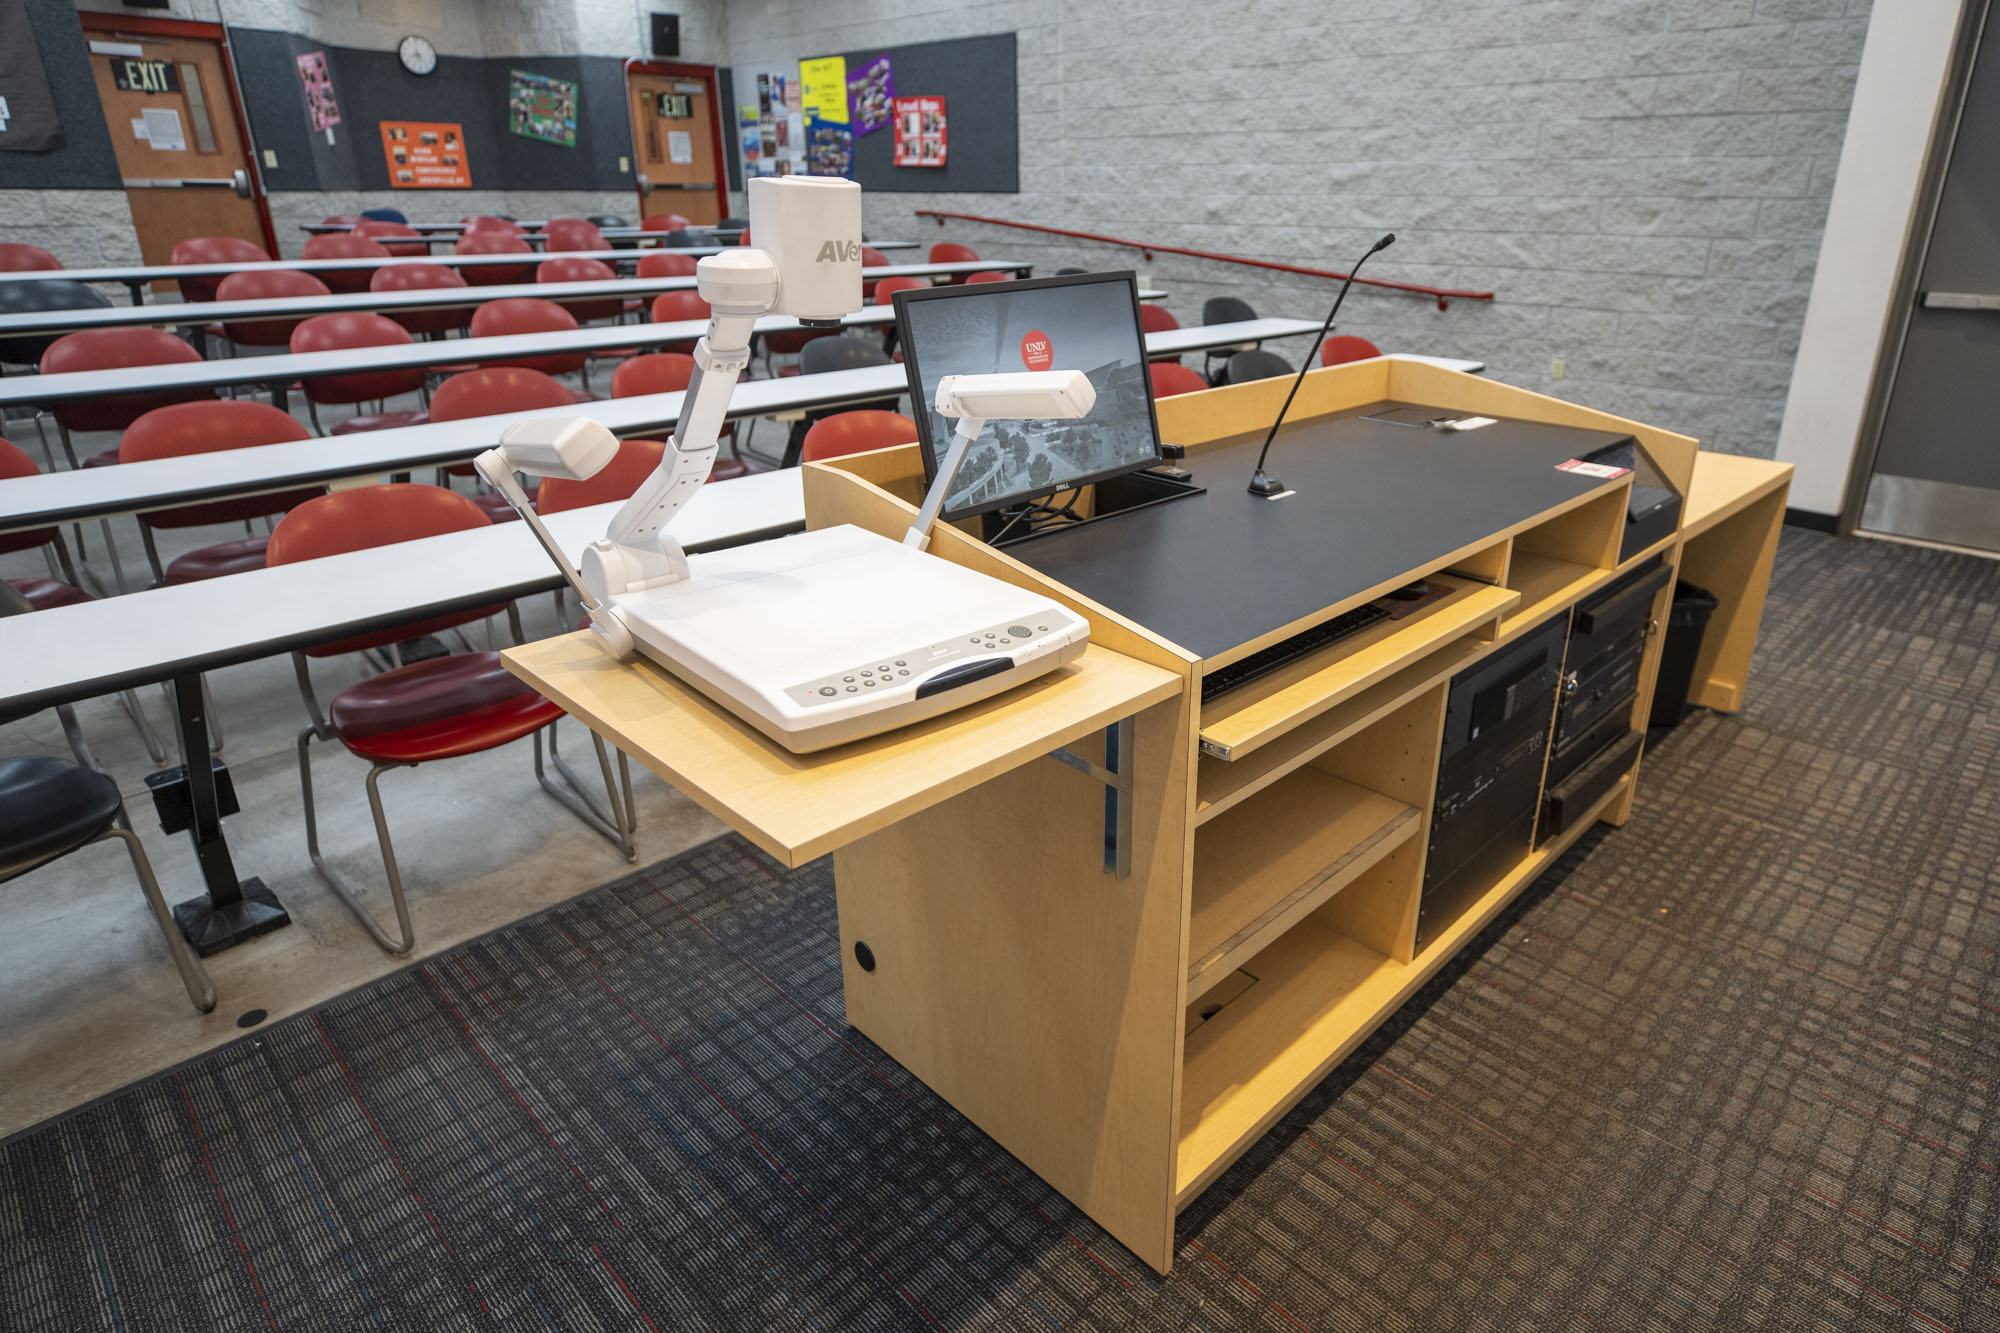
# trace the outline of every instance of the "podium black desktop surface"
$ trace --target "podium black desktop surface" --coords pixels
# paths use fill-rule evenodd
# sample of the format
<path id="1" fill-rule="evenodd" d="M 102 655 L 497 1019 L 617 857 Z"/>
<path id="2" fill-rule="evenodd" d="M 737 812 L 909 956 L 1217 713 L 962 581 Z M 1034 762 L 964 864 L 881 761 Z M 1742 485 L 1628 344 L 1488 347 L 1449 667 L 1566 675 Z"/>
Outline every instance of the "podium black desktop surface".
<path id="1" fill-rule="evenodd" d="M 1576 497 L 1623 484 L 1558 470 L 1556 465 L 1627 438 L 1615 433 L 1505 419 L 1475 431 L 1449 432 L 1364 419 L 1396 404 L 1380 403 L 1284 426 L 1273 445 L 1271 466 L 1297 493 L 1272 501 L 1246 493 L 1262 432 L 1207 446 L 1189 465 L 1205 493 L 1047 533 L 1006 548 L 1013 558 L 1212 663 L 1235 650 L 1300 629 L 1400 582 L 1411 569 L 1431 567 Z"/>

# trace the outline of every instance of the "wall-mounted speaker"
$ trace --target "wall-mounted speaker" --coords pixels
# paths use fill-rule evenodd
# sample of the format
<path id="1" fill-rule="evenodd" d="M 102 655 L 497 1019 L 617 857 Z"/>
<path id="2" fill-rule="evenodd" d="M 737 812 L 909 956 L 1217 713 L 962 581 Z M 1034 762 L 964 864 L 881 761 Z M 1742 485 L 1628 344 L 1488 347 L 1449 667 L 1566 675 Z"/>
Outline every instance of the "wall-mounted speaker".
<path id="1" fill-rule="evenodd" d="M 654 12 L 650 14 L 651 38 L 651 54 L 656 58 L 678 58 L 680 54 L 680 19 L 678 14 Z"/>

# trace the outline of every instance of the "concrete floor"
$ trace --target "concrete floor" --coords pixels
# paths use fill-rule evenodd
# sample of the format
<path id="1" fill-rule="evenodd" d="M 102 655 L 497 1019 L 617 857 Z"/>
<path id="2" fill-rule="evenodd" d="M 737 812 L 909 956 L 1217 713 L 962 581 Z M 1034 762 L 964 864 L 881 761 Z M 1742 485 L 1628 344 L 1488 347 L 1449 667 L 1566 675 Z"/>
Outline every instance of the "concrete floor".
<path id="1" fill-rule="evenodd" d="M 380 950 L 314 872 L 305 851 L 294 740 L 308 719 L 287 657 L 226 668 L 208 678 L 242 812 L 224 822 L 239 874 L 262 878 L 292 913 L 292 925 L 207 959 L 219 1003 L 207 1017 L 192 1009 L 120 846 L 98 844 L 0 886 L 0 1136 L 17 1131 L 241 1035 L 238 1018 L 255 1009 L 276 1020 L 618 877 L 628 868 L 621 854 L 536 785 L 527 739 L 482 755 L 388 773 L 381 784 L 419 939 L 411 960 L 395 959 Z M 89 745 L 119 785 L 169 903 L 197 896 L 202 883 L 186 836 L 162 834 L 142 780 L 155 769 L 126 714 L 113 699 L 93 699 L 76 708 Z M 368 766 L 334 745 L 314 745 L 322 845 L 333 863 L 360 884 L 381 920 L 394 921 L 362 785 Z M 639 864 L 666 858 L 725 832 L 720 823 L 635 764 Z M 0 755 L 69 754 L 53 710 L 0 728 Z M 369 673 L 367 663 L 352 655 L 315 661 L 311 670 L 321 701 Z M 148 581 L 135 521 L 124 517 L 111 525 L 132 587 Z M 160 533 L 162 559 L 242 533 L 239 526 Z M 521 604 L 528 638 L 564 629 L 548 595 Z M 157 734 L 173 749 L 169 706 L 162 689 L 139 692 Z M 584 731 L 564 725 L 564 751 L 586 777 L 597 770 Z M 0 555 L 0 578 L 47 574 L 39 552 Z M 109 588 L 112 576 L 101 531 L 87 525 L 88 565 Z M 2 433 L 40 460 L 40 444 L 31 422 L 9 419 Z M 505 620 L 467 628 L 475 648 L 505 643 Z M 79 456 L 116 445 L 115 435 L 78 437 Z M 765 443 L 782 442 L 782 427 L 764 423 Z"/>

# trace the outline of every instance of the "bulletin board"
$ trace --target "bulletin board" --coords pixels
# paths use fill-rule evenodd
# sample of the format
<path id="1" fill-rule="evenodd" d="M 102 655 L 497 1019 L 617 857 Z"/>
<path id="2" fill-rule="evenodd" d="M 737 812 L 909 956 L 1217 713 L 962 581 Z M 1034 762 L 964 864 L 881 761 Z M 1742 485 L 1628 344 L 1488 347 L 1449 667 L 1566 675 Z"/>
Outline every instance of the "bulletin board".
<path id="1" fill-rule="evenodd" d="M 854 138 L 851 176 L 869 192 L 974 193 L 1016 193 L 1019 189 L 1019 130 L 1016 34 L 1007 33 L 841 52 L 848 70 L 858 70 L 885 53 L 891 60 L 898 95 L 942 94 L 948 98 L 950 151 L 943 168 L 895 167 L 893 134 L 886 129 Z M 754 102 L 757 72 L 787 67 L 795 78 L 799 61 L 783 66 L 765 64 L 737 68 L 730 83 L 735 102 Z M 732 130 L 732 168 L 740 164 L 741 134 Z M 812 59 L 836 53 L 802 52 L 802 58 Z"/>

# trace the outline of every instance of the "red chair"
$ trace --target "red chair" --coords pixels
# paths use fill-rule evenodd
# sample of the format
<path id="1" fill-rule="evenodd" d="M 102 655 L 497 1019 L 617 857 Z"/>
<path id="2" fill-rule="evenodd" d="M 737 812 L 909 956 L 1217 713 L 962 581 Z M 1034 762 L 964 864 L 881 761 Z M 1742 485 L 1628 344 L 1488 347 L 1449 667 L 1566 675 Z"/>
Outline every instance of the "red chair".
<path id="1" fill-rule="evenodd" d="M 393 256 L 415 257 L 429 255 L 428 245 L 417 231 L 406 224 L 386 220 L 364 219 L 348 234 L 377 241 Z"/>
<path id="2" fill-rule="evenodd" d="M 161 329 L 133 327 L 77 331 L 56 340 L 43 355 L 37 368 L 42 375 L 143 366 L 195 363 L 203 358 L 189 343 Z M 214 397 L 209 389 L 188 389 L 155 393 L 107 395 L 97 398 L 68 400 L 49 406 L 57 423 L 63 446 L 72 468 L 79 466 L 71 437 L 72 431 L 121 431 L 150 410 L 169 404 Z M 116 462 L 116 449 L 97 455 L 95 461 Z"/>
<path id="3" fill-rule="evenodd" d="M 1212 387 L 1201 374 L 1176 362 L 1166 361 L 1149 362 L 1148 370 L 1155 399 L 1187 393 L 1203 391 Z"/>
<path id="4" fill-rule="evenodd" d="M 312 439 L 311 434 L 288 413 L 266 404 L 247 400 L 226 400 L 212 403 L 183 403 L 155 409 L 138 418 L 124 433 L 117 453 L 122 464 Z M 147 557 L 158 585 L 187 583 L 263 568 L 268 535 L 248 536 L 210 545 L 180 556 L 163 567 L 154 539 L 154 531 L 240 522 L 280 514 L 323 493 L 321 487 L 260 494 L 143 512 L 137 516 Z"/>
<path id="5" fill-rule="evenodd" d="M 412 263 L 387 266 L 376 271 L 371 279 L 370 290 L 376 292 L 424 290 L 468 287 L 465 278 L 452 269 L 441 265 Z M 386 315 L 415 335 L 442 335 L 448 331 L 467 327 L 473 314 L 470 306 L 384 311 Z"/>
<path id="6" fill-rule="evenodd" d="M 646 231 L 664 232 L 690 229 L 694 225 L 689 219 L 679 214 L 670 213 L 650 215 L 644 218 L 641 223 L 641 228 Z"/>
<path id="7" fill-rule="evenodd" d="M 893 277 L 880 280 L 874 285 L 873 303 L 879 305 L 889 305 L 895 292 L 906 290 L 926 290 L 932 285 L 927 279 L 915 277 Z"/>
<path id="8" fill-rule="evenodd" d="M 217 301 L 227 301 L 331 295 L 327 285 L 309 273 L 290 269 L 270 269 L 233 273 L 224 278 L 217 288 Z M 294 330 L 304 318 L 224 322 L 219 327 L 221 334 L 232 343 L 245 346 L 287 346 Z"/>
<path id="9" fill-rule="evenodd" d="M 484 367 L 460 372 L 444 380 L 432 393 L 430 415 L 433 423 L 500 414 L 526 413 L 549 408 L 567 408 L 585 400 L 541 370 L 509 365 Z M 454 466 L 464 470 L 459 475 L 473 475 L 470 463 Z"/>
<path id="10" fill-rule="evenodd" d="M 934 264 L 978 261 L 979 255 L 970 247 L 959 243 L 942 242 L 932 246 L 928 253 L 928 261 Z M 947 279 L 948 283 L 961 283 L 965 280 L 963 276 L 954 276 Z"/>
<path id="11" fill-rule="evenodd" d="M 545 228 L 545 252 L 553 254 L 561 252 L 602 251 L 610 248 L 596 225 L 584 219 L 570 218 L 552 219 Z"/>
<path id="12" fill-rule="evenodd" d="M 304 320 L 292 334 L 289 349 L 295 353 L 326 352 L 352 348 L 409 345 L 413 340 L 410 332 L 390 318 L 369 312 L 342 312 Z M 317 416 L 316 406 L 373 402 L 411 392 L 423 392 L 427 373 L 421 366 L 405 370 L 374 371 L 350 375 L 323 375 L 303 379 L 302 386 L 314 430 L 326 435 Z M 330 434 L 339 435 L 422 424 L 430 419 L 424 409 L 357 415 L 336 423 Z"/>
<path id="13" fill-rule="evenodd" d="M 638 260 L 637 275 L 643 278 L 676 277 L 693 277 L 697 275 L 698 260 L 692 256 L 671 251 L 655 250 L 644 253 Z"/>
<path id="14" fill-rule="evenodd" d="M 515 231 L 487 229 L 467 231 L 454 247 L 458 255 L 505 255 L 510 254 L 533 255 L 532 247 Z M 531 262 L 519 264 L 497 264 L 466 266 L 461 273 L 469 283 L 477 286 L 514 284 L 529 281 L 533 266 Z"/>
<path id="15" fill-rule="evenodd" d="M 50 577 L 20 576 L 8 578 L 5 583 L 24 598 L 31 608 L 39 611 L 94 601 L 92 594 L 77 585 L 77 575 L 67 547 L 58 528 L 49 528 L 0 533 L 0 555 L 43 548 L 50 567 Z M 128 689 L 118 692 L 120 700 L 154 763 L 165 764 L 168 753 L 155 735 L 134 691 Z M 39 474 L 39 469 L 29 456 L 4 438 L 0 438 L 0 481 Z"/>
<path id="16" fill-rule="evenodd" d="M 25 243 L 9 242 L 0 242 L 0 272 L 54 271 L 63 269 L 63 265 L 52 253 L 40 247 Z"/>
<path id="17" fill-rule="evenodd" d="M 613 399 L 683 391 L 687 388 L 694 370 L 694 361 L 690 355 L 678 352 L 656 352 L 632 357 L 614 369 L 611 385 L 611 395 Z M 711 472 L 711 480 L 726 480 L 760 470 L 739 456 L 726 458 L 718 457 Z M 718 438 L 729 441 L 732 455 L 737 452 L 736 422 L 726 420 Z"/>
<path id="18" fill-rule="evenodd" d="M 973 273 L 962 279 L 967 284 L 996 283 L 1013 281 L 1013 274 L 990 270 Z"/>
<path id="19" fill-rule="evenodd" d="M 900 413 L 880 410 L 854 410 L 823 417 L 807 430 L 801 455 L 801 462 L 821 461 L 857 453 L 917 442 L 919 435 L 916 423 Z"/>
<path id="20" fill-rule="evenodd" d="M 711 317 L 711 308 L 695 289 L 665 291 L 654 298 L 650 311 L 651 322 L 664 323 L 700 321 L 705 324 Z M 693 352 L 695 340 L 691 339 L 683 342 L 659 344 L 659 350 L 686 353 Z"/>
<path id="21" fill-rule="evenodd" d="M 528 735 L 534 736 L 534 768 L 541 785 L 632 859 L 630 804 L 621 804 L 604 745 L 594 739 L 610 811 L 599 810 L 557 755 L 556 769 L 569 785 L 563 789 L 551 781 L 542 761 L 541 733 L 562 718 L 562 710 L 505 670 L 495 652 L 464 652 L 398 667 L 338 692 L 323 714 L 311 687 L 308 659 L 380 648 L 423 634 L 467 624 L 504 610 L 517 642 L 522 636 L 517 610 L 511 604 L 471 608 L 308 648 L 293 659 L 311 722 L 299 735 L 298 750 L 308 853 L 317 871 L 383 950 L 404 955 L 415 945 L 414 929 L 379 790 L 380 775 L 394 768 L 484 752 Z M 443 488 L 407 483 L 351 489 L 311 500 L 286 515 L 270 538 L 269 561 L 273 566 L 486 526 L 490 520 L 473 501 Z M 397 919 L 398 936 L 389 935 L 362 906 L 354 889 L 335 872 L 320 852 L 309 748 L 314 739 L 335 741 L 371 765 L 365 784 Z"/>
<path id="22" fill-rule="evenodd" d="M 58 527 L 0 533 L 0 555 L 44 548 L 52 577 L 48 579 L 18 579 L 10 580 L 39 609 L 45 609 L 43 599 L 57 596 L 55 589 L 74 588 L 77 576 L 70 554 Z M 0 481 L 39 475 L 41 470 L 26 453 L 5 439 L 0 437 Z M 88 594 L 76 589 L 80 600 L 89 600 Z M 48 602 L 52 605 L 68 604 L 66 600 Z M 35 584 L 33 591 L 26 585 Z"/>
<path id="23" fill-rule="evenodd" d="M 525 414 L 544 409 L 572 407 L 589 399 L 573 392 L 542 371 L 517 365 L 482 367 L 453 375 L 438 386 L 431 395 L 430 421 L 443 422 L 500 414 Z M 502 494 L 489 491 L 475 497 L 475 503 L 495 521 L 504 522 L 519 517 Z M 441 470 L 445 476 L 475 476 L 471 462 L 451 464 Z"/>
<path id="24" fill-rule="evenodd" d="M 558 303 L 537 298 L 506 298 L 485 303 L 474 312 L 470 327 L 471 337 L 478 338 L 543 333 L 575 332 L 578 321 Z M 540 356 L 526 356 L 483 362 L 485 367 L 523 367 L 554 376 L 583 370 L 587 356 L 581 351 Z"/>
<path id="25" fill-rule="evenodd" d="M 580 480 L 551 477 L 543 480 L 535 503 L 538 511 L 546 515 L 630 498 L 658 467 L 665 451 L 664 441 L 637 439 L 621 442 L 612 460 L 591 478 Z"/>
<path id="26" fill-rule="evenodd" d="M 617 271 L 601 261 L 570 255 L 563 255 L 545 260 L 537 267 L 535 281 L 539 283 L 593 282 L 617 280 Z M 618 296 L 557 302 L 578 324 L 603 319 L 618 319 L 625 311 L 625 302 Z"/>
<path id="27" fill-rule="evenodd" d="M 305 243 L 301 254 L 306 260 L 387 258 L 390 252 L 382 245 L 371 238 L 350 233 L 338 233 L 311 237 Z M 370 281 L 377 270 L 373 268 L 343 268 L 315 271 L 314 275 L 335 292 L 356 292 L 368 290 Z"/>
<path id="28" fill-rule="evenodd" d="M 466 233 L 478 231 L 498 231 L 516 235 L 524 235 L 526 229 L 513 220 L 493 215 L 470 215 L 460 219 Z"/>
<path id="29" fill-rule="evenodd" d="M 1180 326 L 1176 318 L 1162 306 L 1142 302 L 1139 308 L 1143 333 L 1150 334 L 1177 330 Z M 1179 363 L 1180 355 L 1163 353 L 1148 359 L 1154 362 Z"/>
<path id="30" fill-rule="evenodd" d="M 352 215 L 330 215 L 322 218 L 322 225 L 334 227 L 344 227 L 351 228 L 363 220 L 360 214 Z"/>
<path id="31" fill-rule="evenodd" d="M 887 256 L 876 248 L 864 245 L 863 250 L 863 264 L 864 270 L 889 266 L 891 262 Z M 864 275 L 863 290 L 864 303 L 873 298 L 877 280 L 866 279 Z"/>
<path id="32" fill-rule="evenodd" d="M 1322 345 L 1320 357 L 1323 366 L 1331 366 L 1380 357 L 1383 353 L 1367 339 L 1352 335 L 1336 335 L 1327 339 Z"/>
<path id="33" fill-rule="evenodd" d="M 273 257 L 254 243 L 235 236 L 192 237 L 175 245 L 170 252 L 169 263 L 175 265 L 190 265 L 228 263 L 269 262 Z M 191 302 L 215 300 L 221 277 L 181 277 L 176 280 L 184 300 Z"/>

